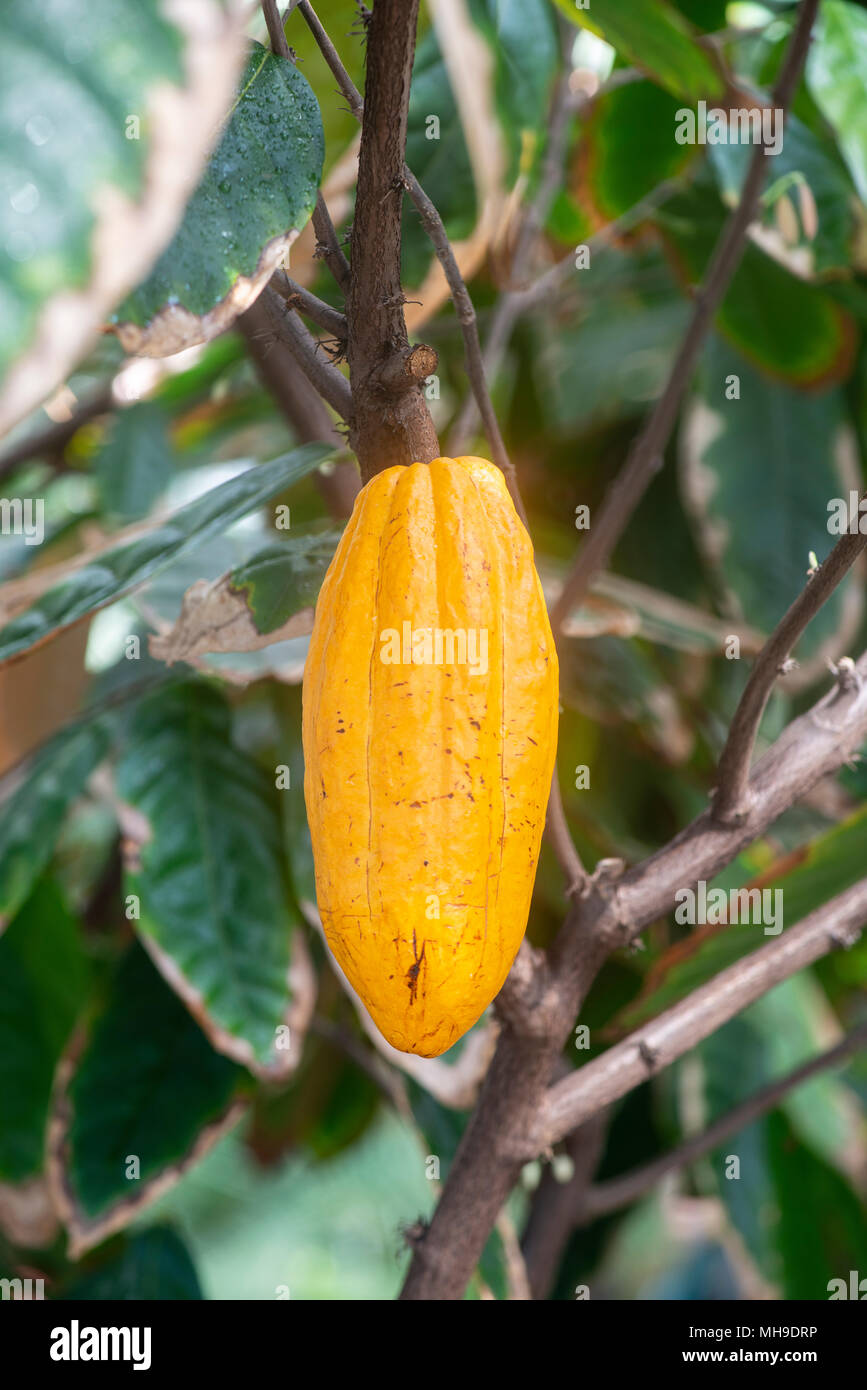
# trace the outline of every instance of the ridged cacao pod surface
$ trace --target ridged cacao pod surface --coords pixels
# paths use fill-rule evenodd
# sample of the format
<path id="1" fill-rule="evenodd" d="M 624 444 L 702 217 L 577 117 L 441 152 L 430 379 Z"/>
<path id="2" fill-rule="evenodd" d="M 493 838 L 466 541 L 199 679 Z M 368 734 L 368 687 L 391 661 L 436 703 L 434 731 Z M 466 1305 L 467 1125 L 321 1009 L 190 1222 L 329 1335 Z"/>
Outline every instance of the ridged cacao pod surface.
<path id="1" fill-rule="evenodd" d="M 555 756 L 558 702 L 558 663 L 529 537 L 512 504 L 501 471 L 485 460 L 469 457 L 387 469 L 361 490 L 320 592 L 304 675 L 303 724 L 306 805 L 313 845 L 318 903 L 329 947 L 386 1039 L 401 1051 L 439 1056 L 472 1026 L 502 986 L 525 932 Z"/>

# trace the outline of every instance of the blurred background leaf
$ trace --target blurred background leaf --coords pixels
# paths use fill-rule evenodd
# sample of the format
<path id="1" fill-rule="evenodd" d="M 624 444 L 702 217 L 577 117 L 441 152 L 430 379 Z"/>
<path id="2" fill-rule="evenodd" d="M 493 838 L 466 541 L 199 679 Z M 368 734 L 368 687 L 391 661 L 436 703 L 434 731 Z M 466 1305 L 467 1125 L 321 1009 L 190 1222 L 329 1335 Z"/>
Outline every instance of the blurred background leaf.
<path id="1" fill-rule="evenodd" d="M 139 929 L 158 951 L 158 964 L 207 1031 L 213 1045 L 236 1060 L 264 1069 L 284 1070 L 294 1060 L 290 1048 L 280 1048 L 293 1003 L 289 984 L 290 938 L 301 920 L 289 897 L 280 856 L 280 836 L 273 783 L 231 744 L 229 709 L 218 690 L 189 682 L 148 698 L 138 707 L 118 772 L 118 794 L 142 818 L 140 843 L 136 846 L 127 878 L 128 890 L 140 899 Z"/>

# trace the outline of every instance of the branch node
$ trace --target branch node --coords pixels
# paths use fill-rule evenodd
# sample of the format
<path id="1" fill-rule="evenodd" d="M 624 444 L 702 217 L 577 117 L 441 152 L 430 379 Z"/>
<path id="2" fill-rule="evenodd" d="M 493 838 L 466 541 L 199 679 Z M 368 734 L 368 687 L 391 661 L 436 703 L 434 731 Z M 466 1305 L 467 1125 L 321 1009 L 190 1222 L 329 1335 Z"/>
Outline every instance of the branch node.
<path id="1" fill-rule="evenodd" d="M 739 800 L 736 804 L 729 806 L 722 801 L 720 789 L 714 787 L 711 792 L 711 813 L 714 820 L 718 825 L 731 829 L 739 829 L 746 825 L 754 808 L 755 794 L 747 787 Z"/>
<path id="2" fill-rule="evenodd" d="M 613 886 L 626 870 L 626 864 L 623 859 L 612 857 L 599 860 L 590 878 L 591 885 L 597 888 L 604 897 L 612 897 Z"/>
<path id="3" fill-rule="evenodd" d="M 845 692 L 860 692 L 862 688 L 862 679 L 852 658 L 844 656 L 836 664 L 832 660 L 828 660 L 828 666 L 835 678 L 840 689 Z"/>
<path id="4" fill-rule="evenodd" d="M 429 1223 L 423 1218 L 419 1218 L 416 1222 L 405 1225 L 400 1229 L 404 1244 L 414 1251 L 422 1244 L 429 1228 Z"/>
<path id="5" fill-rule="evenodd" d="M 389 396 L 400 396 L 421 386 L 436 370 L 438 363 L 438 355 L 433 348 L 425 344 L 419 344 L 412 348 L 394 353 L 387 358 L 371 381 L 372 386 Z"/>
<path id="6" fill-rule="evenodd" d="M 859 940 L 863 930 L 862 926 L 834 928 L 827 933 L 827 937 L 832 946 L 844 950 L 850 950 Z"/>

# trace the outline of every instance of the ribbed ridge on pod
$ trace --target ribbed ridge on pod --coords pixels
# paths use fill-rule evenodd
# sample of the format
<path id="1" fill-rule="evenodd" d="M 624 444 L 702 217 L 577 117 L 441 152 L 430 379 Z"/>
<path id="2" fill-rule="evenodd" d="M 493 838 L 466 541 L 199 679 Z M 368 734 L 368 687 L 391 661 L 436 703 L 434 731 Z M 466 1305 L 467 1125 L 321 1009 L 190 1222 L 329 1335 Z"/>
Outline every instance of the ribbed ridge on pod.
<path id="1" fill-rule="evenodd" d="M 514 509 L 501 472 L 485 459 L 439 459 L 377 474 L 361 492 L 320 592 L 302 687 L 305 795 L 314 853 L 318 903 L 329 946 L 386 1039 L 399 1050 L 435 1057 L 471 1027 L 502 986 L 526 927 L 556 748 L 558 697 L 557 658 L 529 538 Z"/>

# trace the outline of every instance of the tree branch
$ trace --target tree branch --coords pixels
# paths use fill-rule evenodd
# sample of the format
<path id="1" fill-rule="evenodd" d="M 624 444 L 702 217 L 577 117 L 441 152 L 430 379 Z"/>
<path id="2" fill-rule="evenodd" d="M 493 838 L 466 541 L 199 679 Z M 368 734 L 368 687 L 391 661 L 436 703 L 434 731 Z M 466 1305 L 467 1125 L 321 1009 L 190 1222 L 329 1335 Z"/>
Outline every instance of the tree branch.
<path id="1" fill-rule="evenodd" d="M 855 1029 L 834 1046 L 758 1090 L 743 1102 L 721 1116 L 703 1131 L 653 1161 L 615 1178 L 585 1189 L 578 1197 L 573 1213 L 574 1225 L 585 1225 L 601 1216 L 622 1208 L 651 1191 L 666 1174 L 694 1163 L 775 1107 L 786 1095 L 814 1076 L 842 1062 L 867 1045 L 867 1022 Z"/>
<path id="2" fill-rule="evenodd" d="M 727 290 L 742 253 L 750 223 L 754 218 L 768 163 L 762 142 L 754 151 L 737 206 L 726 223 L 713 254 L 703 285 L 697 292 L 694 311 L 665 388 L 628 455 L 625 466 L 609 488 L 589 536 L 565 582 L 551 616 L 556 632 L 598 571 L 606 565 L 631 516 L 660 466 L 683 398 L 689 386 L 708 331 Z M 799 16 L 782 67 L 773 99 L 774 106 L 786 113 L 803 69 L 819 0 L 802 0 Z"/>
<path id="3" fill-rule="evenodd" d="M 748 811 L 748 783 L 753 750 L 767 702 L 778 677 L 785 672 L 791 651 L 809 623 L 840 583 L 867 545 L 867 536 L 856 532 L 843 536 L 791 606 L 757 658 L 731 724 L 725 746 L 719 760 L 717 786 L 712 805 L 714 818 L 724 823 L 738 822 Z"/>
<path id="4" fill-rule="evenodd" d="M 550 1089 L 526 1148 L 528 1157 L 552 1145 L 606 1107 L 671 1064 L 776 985 L 840 947 L 853 946 L 867 923 L 867 879 L 863 879 L 772 941 L 726 969 L 677 1004 Z"/>
<path id="5" fill-rule="evenodd" d="M 514 984 L 504 989 L 506 1023 L 476 1110 L 465 1133 L 431 1227 L 417 1245 L 402 1298 L 460 1297 L 527 1151 L 527 1136 L 538 1133 L 538 1119 L 556 1062 L 586 991 L 611 950 L 636 936 L 660 911 L 647 915 L 651 898 L 669 905 L 677 888 L 717 871 L 818 777 L 840 765 L 867 733 L 867 698 L 855 687 L 837 690 L 794 724 L 753 770 L 749 786 L 755 794 L 748 814 L 738 827 L 719 826 L 708 813 L 642 866 L 616 879 L 598 872 L 572 904 L 551 961 L 538 970 L 534 952 L 522 952 Z M 401 380 L 400 362 L 409 357 L 400 283 L 400 189 L 405 187 L 416 204 L 446 273 L 462 326 L 473 389 L 488 405 L 494 455 L 513 487 L 514 481 L 488 394 L 474 310 L 452 255 L 438 215 L 403 161 L 417 1 L 376 0 L 368 37 L 368 66 L 349 300 L 349 354 L 355 412 L 353 441 L 365 479 L 388 464 L 432 457 L 439 450 L 422 400 L 424 417 L 402 418 L 388 402 L 382 378 Z M 709 325 L 730 281 L 754 212 L 764 172 L 763 150 L 756 150 L 737 209 L 719 241 L 671 380 L 603 507 L 594 531 L 561 595 L 557 625 L 613 547 L 662 456 Z M 788 106 L 802 67 L 818 0 L 805 0 L 777 87 L 776 104 Z M 361 114 L 360 98 L 344 88 L 335 51 L 319 43 L 355 114 Z M 778 951 L 799 932 L 796 927 L 772 947 Z M 313 10 L 306 0 L 301 9 L 309 24 Z"/>
<path id="6" fill-rule="evenodd" d="M 632 942 L 648 926 L 673 908 L 678 890 L 715 876 L 824 776 L 835 772 L 857 752 L 867 737 L 867 653 L 853 668 L 858 681 L 839 683 L 810 710 L 792 722 L 754 766 L 749 784 L 749 812 L 736 825 L 720 825 L 709 808 L 660 850 L 610 884 L 593 882 L 581 903 L 573 933 L 564 928 L 553 953 L 575 983 L 583 973 L 582 957 L 600 947 L 609 950 Z"/>
<path id="7" fill-rule="evenodd" d="M 317 239 L 316 256 L 324 261 L 336 283 L 344 294 L 348 294 L 351 276 L 349 263 L 340 244 L 321 190 L 317 193 L 317 199 L 312 216 L 312 220 Z"/>
<path id="8" fill-rule="evenodd" d="M 403 309 L 404 299 L 401 282 L 401 218 L 407 115 L 419 0 L 376 0 L 367 33 L 367 72 L 356 203 L 351 242 L 351 276 L 348 300 L 348 357 L 354 404 L 349 440 L 359 460 L 363 481 L 389 466 L 430 461 L 439 455 L 439 445 L 420 383 L 409 372 L 402 392 L 395 393 L 394 359 L 409 359 L 410 349 Z"/>

